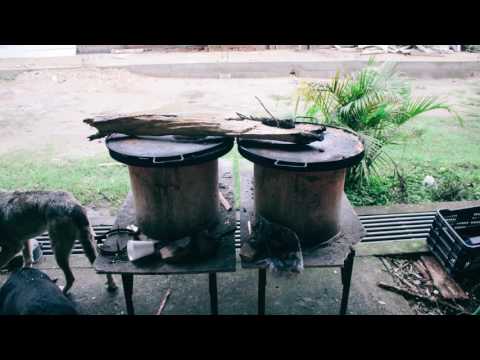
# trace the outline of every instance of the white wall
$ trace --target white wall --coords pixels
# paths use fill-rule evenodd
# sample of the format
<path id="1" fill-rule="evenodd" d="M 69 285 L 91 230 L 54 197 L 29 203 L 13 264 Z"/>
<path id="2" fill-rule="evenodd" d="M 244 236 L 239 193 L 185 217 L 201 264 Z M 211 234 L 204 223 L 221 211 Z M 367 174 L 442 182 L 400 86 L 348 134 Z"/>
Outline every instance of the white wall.
<path id="1" fill-rule="evenodd" d="M 40 57 L 47 57 L 68 56 L 72 56 L 76 55 L 76 45 L 0 45 L 0 58 L 17 58 Z"/>

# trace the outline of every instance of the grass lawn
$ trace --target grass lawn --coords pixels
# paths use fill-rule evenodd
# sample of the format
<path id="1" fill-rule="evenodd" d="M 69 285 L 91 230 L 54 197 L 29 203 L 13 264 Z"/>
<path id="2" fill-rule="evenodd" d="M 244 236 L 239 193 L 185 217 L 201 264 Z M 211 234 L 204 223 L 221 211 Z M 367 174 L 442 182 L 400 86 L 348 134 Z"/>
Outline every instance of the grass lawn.
<path id="1" fill-rule="evenodd" d="M 127 193 L 130 187 L 127 167 L 114 162 L 107 153 L 100 156 L 69 159 L 60 159 L 53 157 L 50 151 L 30 153 L 21 152 L 7 154 L 0 157 L 0 189 L 9 190 L 63 190 L 70 191 L 81 203 L 86 204 L 105 202 L 117 207 Z"/>
<path id="2" fill-rule="evenodd" d="M 379 177 L 373 180 L 369 187 L 361 191 L 346 191 L 355 205 L 383 205 L 393 203 L 414 203 L 435 201 L 480 200 L 480 118 L 471 107 L 462 115 L 463 126 L 450 117 L 426 115 L 413 119 L 402 127 L 396 140 L 399 145 L 391 145 L 386 149 L 390 155 L 399 165 L 404 177 L 404 192 L 400 191 L 398 183 L 392 175 L 392 169 L 383 169 Z M 426 175 L 432 175 L 436 180 L 439 187 L 435 190 L 427 189 L 421 184 Z"/>

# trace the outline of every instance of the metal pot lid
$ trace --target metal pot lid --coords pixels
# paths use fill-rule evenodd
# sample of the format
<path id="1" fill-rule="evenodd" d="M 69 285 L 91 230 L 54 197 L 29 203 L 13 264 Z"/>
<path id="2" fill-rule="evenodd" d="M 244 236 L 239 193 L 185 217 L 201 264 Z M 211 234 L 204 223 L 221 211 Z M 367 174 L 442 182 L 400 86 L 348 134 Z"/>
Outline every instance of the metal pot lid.
<path id="1" fill-rule="evenodd" d="M 222 137 L 213 136 L 201 137 L 189 137 L 168 135 L 164 136 L 132 136 L 121 134 L 112 134 L 106 138 L 106 145 L 112 158 L 128 165 L 144 167 L 171 167 L 193 165 L 201 163 L 215 159 L 227 153 L 233 146 L 233 139 Z"/>
<path id="2" fill-rule="evenodd" d="M 326 126 L 323 141 L 316 141 L 306 145 L 302 145 L 276 141 L 239 139 L 238 144 L 239 151 L 241 155 L 255 163 L 260 165 L 293 171 L 323 171 L 340 169 L 350 167 L 359 163 L 364 155 L 364 147 L 359 137 L 354 133 L 348 130 L 331 126 Z"/>

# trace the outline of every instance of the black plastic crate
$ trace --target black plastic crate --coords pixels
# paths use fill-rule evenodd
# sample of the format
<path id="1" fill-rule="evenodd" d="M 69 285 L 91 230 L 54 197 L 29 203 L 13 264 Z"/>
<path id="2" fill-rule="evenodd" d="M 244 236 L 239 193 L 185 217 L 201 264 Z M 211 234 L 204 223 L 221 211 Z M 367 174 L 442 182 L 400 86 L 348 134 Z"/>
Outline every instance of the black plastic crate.
<path id="1" fill-rule="evenodd" d="M 474 207 L 456 210 L 452 210 L 444 209 L 437 211 L 427 242 L 428 247 L 437 259 L 452 276 L 459 276 L 477 272 L 480 274 L 480 207 Z"/>

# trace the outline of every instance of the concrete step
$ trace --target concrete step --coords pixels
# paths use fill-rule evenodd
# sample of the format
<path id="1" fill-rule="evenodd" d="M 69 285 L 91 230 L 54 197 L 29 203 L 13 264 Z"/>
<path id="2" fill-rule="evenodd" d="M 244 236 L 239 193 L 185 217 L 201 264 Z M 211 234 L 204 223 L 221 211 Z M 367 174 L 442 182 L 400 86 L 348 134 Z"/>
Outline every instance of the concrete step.
<path id="1" fill-rule="evenodd" d="M 181 52 L 163 53 L 123 54 L 87 54 L 65 57 L 13 59 L 0 59 L 0 72 L 19 73 L 33 70 L 56 69 L 101 68 L 124 68 L 132 72 L 149 76 L 161 77 L 200 78 L 260 78 L 297 76 L 307 78 L 328 78 L 334 75 L 337 70 L 346 71 L 355 71 L 366 65 L 369 58 L 363 55 L 340 52 L 326 49 L 321 51 L 304 51 L 278 50 L 247 52 L 199 52 L 185 53 Z M 377 55 L 377 61 L 394 61 L 398 63 L 398 69 L 409 77 L 420 78 L 467 78 L 480 74 L 480 54 L 456 53 L 451 55 L 425 56 L 408 56 L 393 54 Z"/>

